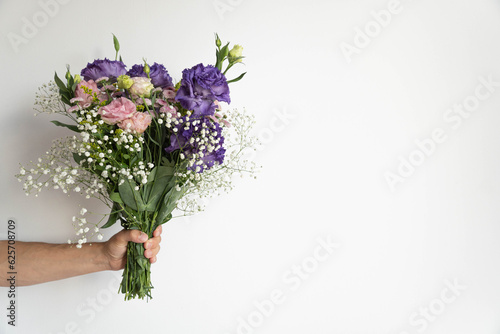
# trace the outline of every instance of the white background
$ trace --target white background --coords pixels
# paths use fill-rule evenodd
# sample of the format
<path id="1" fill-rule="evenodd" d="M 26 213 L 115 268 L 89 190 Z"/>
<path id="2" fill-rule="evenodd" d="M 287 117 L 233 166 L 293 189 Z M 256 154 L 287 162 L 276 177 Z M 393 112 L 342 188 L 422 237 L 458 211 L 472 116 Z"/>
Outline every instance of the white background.
<path id="1" fill-rule="evenodd" d="M 192 218 L 174 220 L 165 225 L 158 263 L 153 266 L 154 300 L 124 302 L 116 292 L 121 273 L 105 272 L 18 289 L 17 328 L 6 328 L 7 289 L 0 289 L 0 329 L 12 333 L 107 333 L 111 332 L 212 333 L 312 333 L 331 334 L 498 333 L 500 329 L 500 227 L 500 158 L 500 88 L 498 83 L 460 124 L 444 119 L 453 105 L 473 101 L 481 77 L 500 83 L 500 2 L 491 0 L 403 0 L 394 8 L 389 1 L 201 0 L 177 1 L 68 1 L 47 7 L 38 2 L 0 0 L 1 191 L 0 195 L 1 231 L 5 236 L 8 217 L 16 219 L 20 241 L 64 242 L 74 234 L 71 219 L 81 205 L 101 211 L 106 208 L 52 190 L 37 197 L 26 197 L 15 177 L 19 165 L 41 156 L 54 140 L 69 133 L 50 124 L 51 116 L 32 116 L 36 88 L 51 79 L 55 70 L 62 76 L 68 63 L 75 74 L 96 58 L 114 57 L 111 32 L 119 36 L 124 60 L 130 67 L 144 58 L 164 64 L 174 79 L 179 81 L 182 69 L 201 63 L 214 63 L 213 33 L 218 32 L 223 40 L 244 45 L 246 78 L 231 86 L 233 106 L 244 107 L 258 118 L 255 133 L 264 141 L 255 158 L 264 167 L 257 180 L 236 179 L 236 191 L 212 201 L 205 212 Z M 387 172 L 397 174 L 402 161 L 413 157 L 420 164 L 391 188 L 386 179 Z M 443 142 L 427 146 L 429 155 L 420 154 L 416 141 L 427 142 L 437 128 L 443 135 Z M 341 245 L 330 254 L 319 248 L 318 239 L 329 239 Z M 280 303 L 267 302 L 273 290 L 282 291 Z M 294 265 L 304 266 L 302 277 L 290 271 Z M 341 50 L 348 44 L 357 51 L 349 56 Z M 321 262 L 314 258 L 315 250 L 321 250 Z M 26 25 L 35 23 L 40 26 L 30 32 Z M 106 239 L 118 230 L 118 226 L 106 233 Z"/>

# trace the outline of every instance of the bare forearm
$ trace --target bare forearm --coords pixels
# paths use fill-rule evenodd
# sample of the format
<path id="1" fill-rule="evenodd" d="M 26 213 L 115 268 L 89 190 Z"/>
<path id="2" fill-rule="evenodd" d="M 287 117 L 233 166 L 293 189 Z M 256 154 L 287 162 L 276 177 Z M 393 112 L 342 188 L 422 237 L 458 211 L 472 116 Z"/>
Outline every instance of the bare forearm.
<path id="1" fill-rule="evenodd" d="M 104 243 L 94 243 L 91 245 L 85 245 L 80 249 L 67 244 L 55 244 L 23 242 L 18 241 L 15 246 L 16 256 L 15 271 L 17 272 L 16 285 L 21 286 L 37 284 L 100 271 L 109 269 L 109 262 L 103 250 Z M 7 257 L 7 241 L 0 241 L 0 257 L 2 260 L 0 264 L 0 286 L 7 286 L 7 272 L 11 271 L 8 266 Z"/>
<path id="2" fill-rule="evenodd" d="M 125 267 L 128 242 L 144 244 L 144 256 L 153 264 L 156 260 L 156 256 L 160 249 L 161 233 L 162 229 L 160 225 L 153 233 L 153 237 L 149 241 L 146 234 L 138 230 L 122 230 L 105 242 L 101 243 L 84 244 L 81 249 L 67 244 L 52 244 L 33 242 L 15 242 L 15 261 L 16 285 L 21 286 L 37 284 L 105 270 L 120 270 Z M 8 261 L 8 241 L 0 241 L 0 286 L 8 286 L 8 272 L 13 272 Z"/>

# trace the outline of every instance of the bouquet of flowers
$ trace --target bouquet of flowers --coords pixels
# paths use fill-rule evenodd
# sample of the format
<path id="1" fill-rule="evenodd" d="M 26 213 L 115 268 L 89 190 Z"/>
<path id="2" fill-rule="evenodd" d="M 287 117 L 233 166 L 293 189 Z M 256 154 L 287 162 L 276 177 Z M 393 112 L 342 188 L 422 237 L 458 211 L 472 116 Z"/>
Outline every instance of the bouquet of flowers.
<path id="1" fill-rule="evenodd" d="M 95 236 L 102 240 L 101 228 L 111 227 L 118 220 L 125 229 L 137 229 L 151 236 L 156 227 L 172 219 L 175 208 L 183 215 L 189 215 L 202 210 L 202 199 L 232 188 L 231 178 L 233 173 L 254 175 L 255 163 L 244 159 L 245 150 L 256 145 L 256 139 L 248 134 L 254 122 L 253 117 L 235 109 L 223 111 L 223 104 L 230 104 L 229 83 L 239 81 L 246 73 L 228 81 L 225 75 L 230 68 L 242 61 L 242 46 L 236 45 L 230 50 L 228 42 L 224 47 L 216 34 L 216 65 L 199 64 L 184 70 L 180 82 L 174 83 L 163 64 L 134 64 L 128 71 L 119 53 L 120 47 L 117 38 L 113 36 L 116 54 L 115 60 L 97 59 L 87 65 L 79 75 L 72 75 L 68 65 L 64 83 L 55 73 L 54 80 L 42 86 L 36 96 L 35 109 L 40 112 L 61 114 L 70 119 L 72 124 L 52 121 L 55 125 L 65 127 L 79 134 L 55 142 L 51 149 L 30 168 L 21 167 L 18 179 L 23 182 L 27 194 L 40 192 L 42 188 L 51 186 L 66 193 L 74 191 L 88 198 L 97 198 L 112 209 L 94 224 L 83 218 L 88 209 L 82 208 L 79 217 L 73 217 L 77 239 L 67 241 L 79 247 Z M 128 243 L 127 260 L 120 288 L 126 299 L 151 297 L 150 263 L 144 256 L 142 244 Z"/>

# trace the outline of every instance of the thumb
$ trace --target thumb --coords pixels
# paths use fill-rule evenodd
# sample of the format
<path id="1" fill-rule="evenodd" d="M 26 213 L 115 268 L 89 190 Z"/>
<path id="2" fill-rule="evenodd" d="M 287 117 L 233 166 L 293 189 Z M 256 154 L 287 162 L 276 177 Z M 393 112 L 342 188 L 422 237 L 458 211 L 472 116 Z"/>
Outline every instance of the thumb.
<path id="1" fill-rule="evenodd" d="M 147 241 L 148 239 L 147 234 L 138 230 L 123 230 L 116 235 L 116 240 L 118 244 L 122 245 L 126 245 L 130 241 L 137 243 L 143 243 Z"/>

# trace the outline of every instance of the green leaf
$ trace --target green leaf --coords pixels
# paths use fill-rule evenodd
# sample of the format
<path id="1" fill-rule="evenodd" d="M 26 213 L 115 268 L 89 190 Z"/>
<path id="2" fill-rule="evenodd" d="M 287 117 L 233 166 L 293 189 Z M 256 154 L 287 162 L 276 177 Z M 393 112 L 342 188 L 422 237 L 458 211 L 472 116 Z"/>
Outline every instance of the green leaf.
<path id="1" fill-rule="evenodd" d="M 106 228 L 110 227 L 116 223 L 119 217 L 119 214 L 121 210 L 119 205 L 116 203 L 114 203 L 113 207 L 112 207 L 110 215 L 107 221 L 101 228 Z"/>
<path id="2" fill-rule="evenodd" d="M 238 77 L 231 80 L 227 81 L 228 84 L 232 82 L 236 82 L 242 79 L 247 72 L 242 73 L 239 77 L 238 75 Z"/>
<path id="3" fill-rule="evenodd" d="M 71 106 L 71 102 L 70 101 L 72 97 L 71 96 L 68 91 L 62 92 L 60 90 L 60 94 L 61 100 L 62 101 L 66 104 Z"/>
<path id="4" fill-rule="evenodd" d="M 148 260 L 144 257 L 143 252 L 144 254 L 144 246 L 141 244 L 139 244 L 137 243 L 132 246 L 136 248 L 135 251 L 136 252 L 133 252 L 134 259 L 138 265 L 139 265 L 142 270 L 142 271 L 146 270 Z"/>
<path id="5" fill-rule="evenodd" d="M 144 197 L 146 202 L 146 211 L 156 211 L 158 203 L 163 195 L 169 190 L 168 186 L 171 182 L 174 174 L 174 167 L 158 166 L 153 169 L 148 178 L 148 182 L 147 187 L 145 191 Z"/>
<path id="6" fill-rule="evenodd" d="M 162 157 L 161 164 L 162 166 L 166 166 L 173 167 L 175 166 L 175 162 L 173 161 L 169 161 L 166 157 Z"/>
<path id="7" fill-rule="evenodd" d="M 221 72 L 222 70 L 222 65 L 224 61 L 227 57 L 229 53 L 229 43 L 226 44 L 226 45 L 216 52 L 216 62 L 215 67 L 217 67 Z"/>
<path id="8" fill-rule="evenodd" d="M 177 205 L 177 201 L 184 195 L 184 190 L 178 191 L 173 186 L 163 198 L 162 206 L 160 208 L 158 212 L 157 219 L 156 219 L 158 224 L 162 224 L 168 221 L 169 217 L 174 209 L 175 209 Z"/>
<path id="9" fill-rule="evenodd" d="M 71 106 L 71 103 L 69 98 L 63 95 L 61 95 L 61 101 L 66 104 Z"/>
<path id="10" fill-rule="evenodd" d="M 132 166 L 135 165 L 136 162 L 140 159 L 140 160 L 144 160 L 140 154 L 135 154 L 137 155 L 134 155 L 130 161 L 130 165 Z"/>
<path id="11" fill-rule="evenodd" d="M 77 126 L 73 125 L 66 124 L 58 121 L 53 120 L 55 121 L 51 121 L 51 123 L 55 124 L 56 126 L 65 127 L 71 130 L 76 132 L 80 132 L 80 131 Z"/>
<path id="12" fill-rule="evenodd" d="M 76 163 L 80 165 L 80 162 L 86 159 L 84 155 L 82 155 L 84 154 L 80 155 L 76 153 L 73 153 L 73 158 Z"/>
<path id="13" fill-rule="evenodd" d="M 68 87 L 74 87 L 72 86 L 76 83 L 74 83 L 74 79 L 73 76 L 70 75 L 68 81 Z"/>
<path id="14" fill-rule="evenodd" d="M 113 33 L 113 41 L 115 50 L 117 53 L 120 49 L 120 45 L 118 40 L 116 36 Z"/>
<path id="15" fill-rule="evenodd" d="M 229 52 L 229 43 L 227 43 L 220 51 L 220 55 L 222 56 L 222 60 L 223 60 L 228 56 Z"/>
<path id="16" fill-rule="evenodd" d="M 111 192 L 110 196 L 109 197 L 112 201 L 116 203 L 123 204 L 123 202 L 121 198 L 119 193 L 115 192 Z"/>
<path id="17" fill-rule="evenodd" d="M 57 75 L 57 73 L 55 73 L 54 78 L 55 82 L 61 91 L 63 91 L 63 92 L 67 90 L 67 87 L 66 86 L 62 81 Z"/>
<path id="18" fill-rule="evenodd" d="M 145 211 L 145 205 L 141 196 L 138 190 L 134 190 L 137 185 L 134 180 L 130 180 L 127 178 L 125 179 L 121 179 L 125 181 L 121 183 L 118 187 L 119 193 L 122 200 L 124 204 L 136 211 Z"/>

